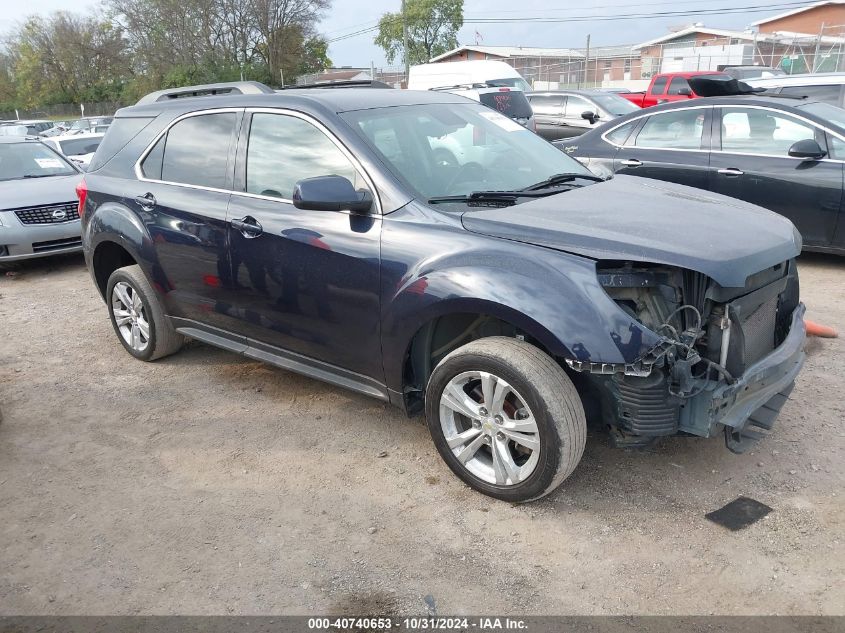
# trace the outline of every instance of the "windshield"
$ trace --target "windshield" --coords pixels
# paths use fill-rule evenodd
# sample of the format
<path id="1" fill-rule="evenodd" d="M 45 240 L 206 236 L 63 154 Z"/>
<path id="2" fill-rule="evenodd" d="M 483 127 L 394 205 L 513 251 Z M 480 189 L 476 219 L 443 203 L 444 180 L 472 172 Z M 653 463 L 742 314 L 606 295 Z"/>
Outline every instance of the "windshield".
<path id="1" fill-rule="evenodd" d="M 0 143 L 0 180 L 4 181 L 51 176 L 70 175 L 77 173 L 75 169 L 53 151 L 38 142 L 23 142 L 19 143 Z"/>
<path id="2" fill-rule="evenodd" d="M 621 116 L 630 112 L 641 109 L 629 100 L 612 93 L 603 94 L 599 93 L 589 95 L 591 99 L 607 112 L 616 116 Z"/>
<path id="3" fill-rule="evenodd" d="M 95 138 L 76 138 L 59 141 L 62 153 L 67 156 L 83 155 L 96 152 L 101 140 L 100 136 Z"/>
<path id="4" fill-rule="evenodd" d="M 845 109 L 827 103 L 817 102 L 811 102 L 797 106 L 799 109 L 821 118 L 829 122 L 845 131 Z"/>
<path id="5" fill-rule="evenodd" d="M 526 92 L 531 92 L 532 88 L 530 84 L 519 76 L 518 78 L 508 78 L 485 80 L 486 85 L 493 87 L 510 87 Z"/>
<path id="6" fill-rule="evenodd" d="M 585 167 L 518 123 L 481 105 L 470 103 L 403 106 L 346 112 L 343 116 L 381 157 L 391 171 L 406 182 L 423 198 L 463 195 L 482 190 L 514 190 L 523 189 L 561 173 L 592 175 Z"/>

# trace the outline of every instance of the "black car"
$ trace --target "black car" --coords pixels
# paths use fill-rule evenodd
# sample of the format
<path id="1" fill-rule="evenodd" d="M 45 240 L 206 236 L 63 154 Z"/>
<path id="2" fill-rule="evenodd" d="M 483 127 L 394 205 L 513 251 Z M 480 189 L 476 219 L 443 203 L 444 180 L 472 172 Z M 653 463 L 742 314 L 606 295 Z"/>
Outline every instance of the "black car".
<path id="1" fill-rule="evenodd" d="M 558 90 L 554 91 L 534 91 L 526 95 L 534 112 L 536 132 L 548 141 L 577 136 L 599 125 L 615 119 L 620 116 L 641 110 L 638 106 L 617 94 L 596 90 Z"/>
<path id="2" fill-rule="evenodd" d="M 147 362 L 178 351 L 186 336 L 390 402 L 413 414 L 424 410 L 435 445 L 450 468 L 473 488 L 500 499 L 526 501 L 549 493 L 569 475 L 580 460 L 586 442 L 586 415 L 609 427 L 619 445 L 642 445 L 657 437 L 682 433 L 706 437 L 724 433 L 729 448 L 740 452 L 773 423 L 802 365 L 804 329 L 794 257 L 800 252 L 800 239 L 790 222 L 758 207 L 685 187 L 622 176 L 606 182 L 516 122 L 480 104 L 443 92 L 354 89 L 271 90 L 259 84 L 235 84 L 156 93 L 118 113 L 79 189 L 86 263 L 104 300 L 117 338 L 131 356 Z M 436 157 L 443 146 L 452 147 L 461 164 L 445 165 Z"/>
<path id="3" fill-rule="evenodd" d="M 845 219 L 843 215 L 843 180 L 845 174 L 845 110 L 815 100 L 753 95 L 706 98 L 660 105 L 625 116 L 557 146 L 597 171 L 640 176 L 674 182 L 726 195 L 762 206 L 789 218 L 802 234 L 805 249 L 845 254 Z"/>

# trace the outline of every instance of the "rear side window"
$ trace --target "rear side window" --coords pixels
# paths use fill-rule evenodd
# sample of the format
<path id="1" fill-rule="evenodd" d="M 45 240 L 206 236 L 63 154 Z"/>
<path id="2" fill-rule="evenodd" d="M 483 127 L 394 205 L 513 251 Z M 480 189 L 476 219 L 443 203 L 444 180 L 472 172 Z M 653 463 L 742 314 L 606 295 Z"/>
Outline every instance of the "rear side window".
<path id="1" fill-rule="evenodd" d="M 495 110 L 511 118 L 518 118 L 525 119 L 530 118 L 533 114 L 532 108 L 523 92 L 510 90 L 511 91 L 486 92 L 479 95 L 479 99 L 482 104 Z"/>
<path id="2" fill-rule="evenodd" d="M 154 118 L 117 118 L 109 127 L 105 135 L 101 140 L 96 153 L 91 162 L 89 171 L 97 170 L 110 160 L 149 124 Z"/>
<path id="3" fill-rule="evenodd" d="M 690 88 L 688 81 L 682 77 L 674 77 L 669 85 L 668 94 L 671 95 L 676 95 L 680 94 L 681 90 Z"/>
<path id="4" fill-rule="evenodd" d="M 652 89 L 652 94 L 662 94 L 664 93 L 667 81 L 667 77 L 663 76 L 664 77 L 658 77 L 654 82 Z"/>
<path id="5" fill-rule="evenodd" d="M 792 95 L 811 99 L 839 106 L 841 102 L 840 97 L 841 85 L 815 85 L 813 86 L 785 86 L 781 89 L 780 94 Z"/>
<path id="6" fill-rule="evenodd" d="M 161 174 L 161 181 L 217 188 L 226 188 L 228 155 L 237 116 L 234 112 L 226 112 L 193 116 L 178 122 L 169 129 L 164 145 Z M 147 173 L 145 160 L 144 174 Z"/>

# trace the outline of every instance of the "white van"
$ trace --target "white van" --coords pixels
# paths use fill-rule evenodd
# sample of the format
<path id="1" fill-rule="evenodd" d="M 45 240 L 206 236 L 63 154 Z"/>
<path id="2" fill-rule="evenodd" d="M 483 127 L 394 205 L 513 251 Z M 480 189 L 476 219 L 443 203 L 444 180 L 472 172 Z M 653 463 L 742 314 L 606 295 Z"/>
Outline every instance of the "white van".
<path id="1" fill-rule="evenodd" d="M 493 87 L 509 87 L 526 92 L 531 92 L 531 87 L 525 79 L 511 66 L 505 62 L 490 60 L 464 61 L 422 64 L 410 67 L 408 85 L 409 90 L 426 90 L 459 86 L 470 86 L 481 84 Z"/>

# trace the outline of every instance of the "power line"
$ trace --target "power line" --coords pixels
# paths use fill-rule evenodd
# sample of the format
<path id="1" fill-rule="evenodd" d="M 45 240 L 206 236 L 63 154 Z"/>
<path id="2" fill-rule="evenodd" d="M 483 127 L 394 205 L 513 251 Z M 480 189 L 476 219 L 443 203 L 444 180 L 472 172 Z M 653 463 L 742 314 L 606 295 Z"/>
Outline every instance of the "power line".
<path id="1" fill-rule="evenodd" d="M 642 20 L 675 17 L 691 17 L 705 15 L 765 12 L 809 6 L 806 2 L 792 2 L 787 3 L 701 9 L 697 10 L 684 10 L 647 13 L 634 13 L 599 16 L 595 15 L 579 15 L 564 17 L 539 16 L 512 18 L 469 18 L 464 20 L 464 24 L 553 23 L 619 21 L 635 19 Z M 329 39 L 326 43 L 334 43 L 376 31 L 380 27 L 375 25 Z"/>

